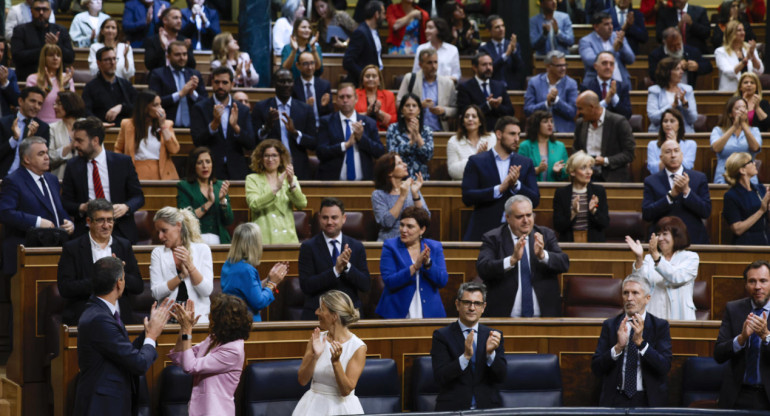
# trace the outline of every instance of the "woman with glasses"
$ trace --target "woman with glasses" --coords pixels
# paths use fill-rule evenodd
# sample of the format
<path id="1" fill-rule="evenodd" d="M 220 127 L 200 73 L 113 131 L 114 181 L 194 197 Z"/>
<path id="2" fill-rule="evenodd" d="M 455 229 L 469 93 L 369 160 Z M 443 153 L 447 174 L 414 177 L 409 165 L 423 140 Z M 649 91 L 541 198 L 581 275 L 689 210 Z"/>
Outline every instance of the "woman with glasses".
<path id="1" fill-rule="evenodd" d="M 770 202 L 770 194 L 764 186 L 751 181 L 758 173 L 756 162 L 748 152 L 738 152 L 729 156 L 725 164 L 724 178 L 731 187 L 724 195 L 724 205 L 723 216 L 733 234 L 733 245 L 770 245 L 770 231 L 768 230 L 767 213 Z"/>

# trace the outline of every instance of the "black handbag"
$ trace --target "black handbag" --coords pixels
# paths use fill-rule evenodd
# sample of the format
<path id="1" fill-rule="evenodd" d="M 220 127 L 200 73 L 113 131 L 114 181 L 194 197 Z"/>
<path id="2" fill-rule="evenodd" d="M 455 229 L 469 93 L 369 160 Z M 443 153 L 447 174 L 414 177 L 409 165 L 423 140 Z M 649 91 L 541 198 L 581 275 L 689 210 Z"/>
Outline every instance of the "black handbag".
<path id="1" fill-rule="evenodd" d="M 68 232 L 60 228 L 32 228 L 27 231 L 24 245 L 27 247 L 61 247 L 69 238 Z"/>

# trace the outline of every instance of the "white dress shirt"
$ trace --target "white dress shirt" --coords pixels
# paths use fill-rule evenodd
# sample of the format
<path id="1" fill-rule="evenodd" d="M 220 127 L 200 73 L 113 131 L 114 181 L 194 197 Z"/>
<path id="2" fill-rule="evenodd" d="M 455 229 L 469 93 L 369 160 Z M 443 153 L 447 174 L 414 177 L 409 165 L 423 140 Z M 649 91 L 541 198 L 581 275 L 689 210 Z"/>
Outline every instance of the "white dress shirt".
<path id="1" fill-rule="evenodd" d="M 627 354 L 624 353 L 628 350 L 628 344 L 627 344 L 624 350 L 621 354 L 616 354 L 614 346 L 611 346 L 611 358 L 616 361 L 622 353 L 623 357 L 621 367 L 621 385 L 620 387 L 621 391 L 624 389 L 626 360 Z M 642 378 L 642 363 L 641 357 L 644 356 L 649 347 L 649 342 L 646 346 L 638 351 L 639 356 L 637 368 L 637 391 L 642 391 L 644 390 Z M 630 335 L 631 325 L 630 318 L 626 324 L 626 330 Z M 646 318 L 646 309 L 641 315 L 643 322 Z M 630 343 L 634 341 L 629 338 L 628 343 Z"/>
<path id="2" fill-rule="evenodd" d="M 588 127 L 586 145 L 586 150 L 589 155 L 595 157 L 601 155 L 602 148 L 602 144 L 603 126 L 606 110 L 602 108 L 602 114 L 597 122 L 597 126 L 598 127 L 594 128 L 592 123 L 588 121 Z"/>
<path id="3" fill-rule="evenodd" d="M 107 200 L 111 202 L 110 194 L 109 177 L 106 152 L 103 148 L 94 159 L 96 162 L 105 198 Z M 89 201 L 96 198 L 94 189 L 93 178 L 93 165 L 90 159 L 86 162 L 87 170 L 88 189 Z"/>
<path id="4" fill-rule="evenodd" d="M 56 222 L 55 226 L 60 226 L 61 224 L 53 197 L 53 195 L 48 185 L 47 181 L 44 180 L 45 185 L 49 199 L 55 215 Z M 31 171 L 32 170 L 26 169 L 32 177 L 38 188 L 43 195 L 45 195 L 42 184 L 40 180 L 44 176 L 38 175 Z M 40 227 L 42 217 L 38 216 L 36 220 L 36 227 Z"/>
<path id="5" fill-rule="evenodd" d="M 510 317 L 521 317 L 521 300 L 522 296 L 520 288 L 521 288 L 521 267 L 518 267 L 517 272 L 518 288 L 511 313 Z M 539 303 L 533 286 L 532 290 L 533 306 L 533 317 L 541 317 Z M 517 264 L 511 264 L 511 258 L 509 254 L 504 260 L 503 265 L 505 271 L 520 264 L 520 260 Z M 524 247 L 531 265 L 532 253 L 530 252 L 528 240 Z M 549 257 L 548 252 L 544 249 L 543 251 L 545 255 L 542 260 L 537 259 L 540 263 L 547 264 Z M 509 229 L 514 247 L 515 247 L 519 238 Z M 534 270 L 530 268 L 530 276 L 531 282 L 534 277 Z M 528 239 L 527 235 L 522 237 L 523 238 Z"/>
<path id="6" fill-rule="evenodd" d="M 344 249 L 342 242 L 342 233 L 340 232 L 337 237 L 328 237 L 324 232 L 323 234 L 326 244 L 326 246 L 329 251 L 330 256 L 334 259 L 333 251 L 334 247 L 331 243 L 332 240 L 338 241 L 336 245 L 340 255 Z M 338 277 L 342 274 L 336 272 L 336 263 L 334 263 L 332 269 L 336 277 Z M 348 262 L 344 271 L 346 272 L 350 270 L 351 264 Z"/>
<path id="7" fill-rule="evenodd" d="M 113 253 L 111 247 L 113 240 L 112 235 L 110 238 L 105 248 L 101 248 L 101 245 L 92 238 L 90 231 L 88 234 L 90 242 L 91 249 L 92 255 L 92 259 L 94 263 L 100 259 L 106 257 L 110 257 Z"/>

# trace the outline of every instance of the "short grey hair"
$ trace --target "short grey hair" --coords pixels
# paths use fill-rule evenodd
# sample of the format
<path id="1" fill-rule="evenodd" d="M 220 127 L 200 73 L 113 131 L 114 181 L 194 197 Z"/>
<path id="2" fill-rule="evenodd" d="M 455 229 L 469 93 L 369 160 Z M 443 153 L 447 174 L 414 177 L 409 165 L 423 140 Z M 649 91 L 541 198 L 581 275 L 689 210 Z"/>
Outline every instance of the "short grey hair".
<path id="1" fill-rule="evenodd" d="M 511 208 L 513 204 L 517 203 L 524 202 L 528 203 L 530 207 L 534 207 L 532 201 L 526 196 L 519 194 L 511 197 L 505 202 L 504 211 L 507 215 L 511 212 Z"/>
<path id="2" fill-rule="evenodd" d="M 419 62 L 422 63 L 425 58 L 431 56 L 436 55 L 437 51 L 433 48 L 429 47 L 424 49 L 420 51 L 419 56 Z"/>
<path id="3" fill-rule="evenodd" d="M 550 65 L 554 59 L 558 59 L 565 58 L 566 55 L 562 52 L 557 50 L 552 50 L 545 55 L 544 61 L 545 65 Z"/>
<path id="4" fill-rule="evenodd" d="M 626 277 L 623 281 L 621 285 L 621 291 L 623 287 L 624 288 L 627 283 L 638 283 L 643 290 L 645 295 L 650 295 L 651 288 L 648 280 L 642 276 L 635 272 Z"/>
<path id="5" fill-rule="evenodd" d="M 662 38 L 664 41 L 668 40 L 671 36 L 681 35 L 681 33 L 677 27 L 671 27 L 664 29 L 662 33 Z"/>
<path id="6" fill-rule="evenodd" d="M 35 144 L 42 144 L 47 145 L 47 141 L 43 138 L 38 136 L 31 136 L 22 140 L 18 147 L 19 157 L 23 162 L 24 157 L 28 156 L 32 145 Z"/>
<path id="7" fill-rule="evenodd" d="M 461 285 L 458 290 L 457 295 L 457 300 L 461 300 L 465 292 L 482 292 L 483 301 L 486 302 L 487 298 L 487 288 L 485 284 L 477 282 L 466 282 Z"/>

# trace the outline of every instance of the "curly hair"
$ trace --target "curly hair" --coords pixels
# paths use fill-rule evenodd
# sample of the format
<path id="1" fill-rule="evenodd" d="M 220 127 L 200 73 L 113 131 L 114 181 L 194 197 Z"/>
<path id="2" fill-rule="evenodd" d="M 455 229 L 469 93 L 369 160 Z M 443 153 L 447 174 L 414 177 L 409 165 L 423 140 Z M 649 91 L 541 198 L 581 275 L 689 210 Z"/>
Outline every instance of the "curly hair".
<path id="1" fill-rule="evenodd" d="M 281 141 L 273 139 L 262 140 L 252 153 L 251 158 L 251 163 L 250 168 L 256 173 L 260 174 L 265 172 L 265 168 L 263 163 L 263 159 L 265 151 L 270 148 L 275 148 L 279 155 L 280 161 L 281 162 L 278 168 L 278 172 L 282 173 L 291 162 L 289 153 Z"/>
<path id="2" fill-rule="evenodd" d="M 222 294 L 215 294 L 210 297 L 211 301 L 211 305 L 209 317 L 210 323 L 209 325 L 210 333 L 215 345 L 223 345 L 241 339 L 245 340 L 249 338 L 251 327 L 253 320 L 253 316 L 245 302 L 240 298 L 232 295 Z"/>
<path id="3" fill-rule="evenodd" d="M 544 110 L 536 110 L 532 115 L 527 118 L 526 135 L 526 139 L 533 142 L 537 142 L 540 130 L 540 125 L 544 120 L 553 119 L 553 115 L 551 112 Z M 548 138 L 551 143 L 556 142 L 555 137 L 552 133 L 551 136 Z"/>

